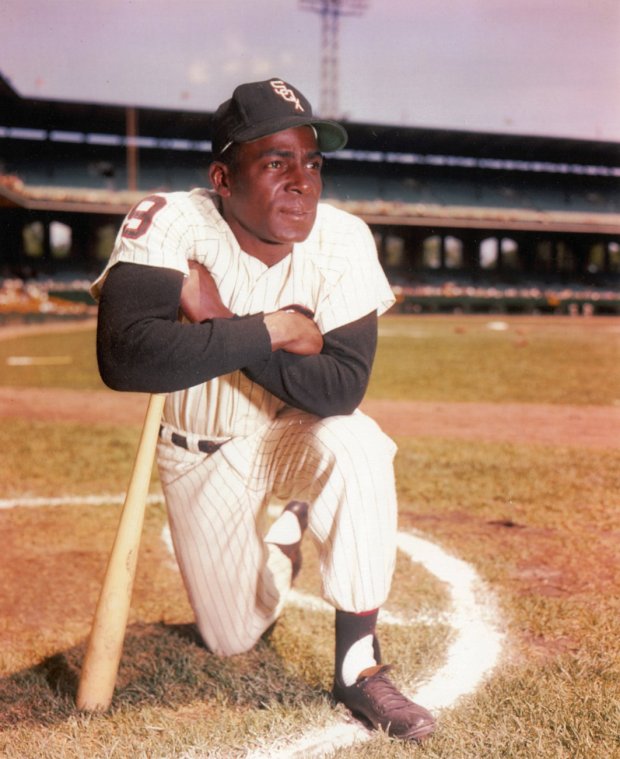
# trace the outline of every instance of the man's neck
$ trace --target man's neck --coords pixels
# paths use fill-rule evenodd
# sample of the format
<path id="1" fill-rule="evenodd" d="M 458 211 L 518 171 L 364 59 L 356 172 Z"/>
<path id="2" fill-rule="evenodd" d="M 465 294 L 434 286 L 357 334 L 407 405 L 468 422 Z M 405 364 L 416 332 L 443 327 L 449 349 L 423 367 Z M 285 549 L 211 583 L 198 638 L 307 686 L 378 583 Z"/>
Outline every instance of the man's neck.
<path id="1" fill-rule="evenodd" d="M 271 267 L 277 264 L 285 258 L 292 252 L 294 243 L 290 242 L 284 243 L 277 243 L 261 240 L 246 231 L 244 227 L 232 220 L 227 219 L 225 212 L 220 209 L 224 219 L 228 224 L 240 247 L 245 253 L 259 260 L 266 266 Z"/>
<path id="2" fill-rule="evenodd" d="M 288 256 L 292 251 L 292 244 L 288 250 L 280 250 L 280 246 L 277 246 L 278 250 L 260 250 L 248 251 L 240 242 L 241 249 L 247 254 L 261 261 L 265 266 L 270 267 L 274 266 Z"/>

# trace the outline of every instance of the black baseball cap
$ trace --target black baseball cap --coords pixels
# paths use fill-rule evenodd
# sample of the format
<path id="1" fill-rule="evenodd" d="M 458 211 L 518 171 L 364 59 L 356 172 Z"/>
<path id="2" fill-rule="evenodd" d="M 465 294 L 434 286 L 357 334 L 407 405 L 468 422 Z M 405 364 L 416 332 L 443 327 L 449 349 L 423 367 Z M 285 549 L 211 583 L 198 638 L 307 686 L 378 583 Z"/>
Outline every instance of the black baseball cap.
<path id="1" fill-rule="evenodd" d="M 346 129 L 334 121 L 321 119 L 314 116 L 309 101 L 296 88 L 280 79 L 273 78 L 265 81 L 242 84 L 236 87 L 231 98 L 220 105 L 212 117 L 212 148 L 214 156 L 220 156 L 231 144 L 249 142 L 271 134 L 291 128 L 308 125 L 315 129 L 319 149 L 324 153 L 341 149 L 347 142 Z"/>

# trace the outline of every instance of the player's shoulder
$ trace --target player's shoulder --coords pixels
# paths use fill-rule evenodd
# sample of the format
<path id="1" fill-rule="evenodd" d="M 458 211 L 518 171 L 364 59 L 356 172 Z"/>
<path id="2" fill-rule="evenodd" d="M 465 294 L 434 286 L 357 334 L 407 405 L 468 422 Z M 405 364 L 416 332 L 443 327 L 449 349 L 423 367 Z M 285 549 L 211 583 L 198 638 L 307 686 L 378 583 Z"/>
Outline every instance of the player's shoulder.
<path id="1" fill-rule="evenodd" d="M 319 247 L 321 254 L 344 256 L 352 255 L 359 256 L 362 249 L 366 249 L 370 252 L 375 253 L 374 241 L 368 225 L 360 218 L 351 213 L 329 203 L 321 202 L 318 207 L 317 216 L 309 241 Z"/>
<path id="2" fill-rule="evenodd" d="M 173 191 L 157 191 L 144 196 L 138 203 L 136 207 L 140 207 L 150 203 L 154 203 L 160 207 L 184 212 L 188 212 L 194 209 L 209 209 L 213 208 L 212 194 L 209 190 L 202 188 L 196 188 L 191 190 Z"/>
<path id="3" fill-rule="evenodd" d="M 371 267 L 377 258 L 376 248 L 372 234 L 364 221 L 350 213 L 329 203 L 321 202 L 318 207 L 316 220 L 310 235 L 305 242 L 300 245 L 300 255 L 328 281 L 335 282 L 352 268 Z"/>
<path id="4" fill-rule="evenodd" d="M 205 189 L 198 188 L 186 191 L 156 192 L 142 198 L 128 214 L 129 220 L 148 218 L 150 227 L 153 231 L 158 230 L 162 234 L 180 234 L 183 229 L 185 234 L 189 234 L 189 230 L 198 228 L 203 229 L 213 226 L 217 226 L 219 219 L 219 214 L 214 204 L 211 191 Z"/>

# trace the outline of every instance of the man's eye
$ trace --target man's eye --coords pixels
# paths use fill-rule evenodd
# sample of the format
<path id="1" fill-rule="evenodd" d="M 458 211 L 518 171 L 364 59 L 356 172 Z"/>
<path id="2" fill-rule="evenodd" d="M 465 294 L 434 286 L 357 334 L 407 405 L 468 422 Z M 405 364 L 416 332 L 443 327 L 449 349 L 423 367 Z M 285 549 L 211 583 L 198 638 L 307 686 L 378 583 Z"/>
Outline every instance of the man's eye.
<path id="1" fill-rule="evenodd" d="M 272 168 L 277 169 L 281 167 L 282 163 L 280 160 L 272 160 L 267 164 L 268 168 Z"/>

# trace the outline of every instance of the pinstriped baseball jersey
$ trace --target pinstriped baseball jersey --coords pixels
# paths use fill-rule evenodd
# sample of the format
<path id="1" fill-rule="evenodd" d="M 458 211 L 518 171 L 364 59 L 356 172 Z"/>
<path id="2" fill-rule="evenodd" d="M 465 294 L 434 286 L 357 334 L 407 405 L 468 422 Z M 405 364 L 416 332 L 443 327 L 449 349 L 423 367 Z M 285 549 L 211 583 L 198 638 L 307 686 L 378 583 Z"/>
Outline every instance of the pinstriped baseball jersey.
<path id="1" fill-rule="evenodd" d="M 187 275 L 190 259 L 203 264 L 213 276 L 224 304 L 237 315 L 274 311 L 294 303 L 310 309 L 321 332 L 325 333 L 351 322 L 375 310 L 380 314 L 392 305 L 394 298 L 378 260 L 373 239 L 367 226 L 356 217 L 325 204 L 319 204 L 316 221 L 310 235 L 304 242 L 296 244 L 291 255 L 270 267 L 242 251 L 216 206 L 217 196 L 201 189 L 193 191 L 153 195 L 143 200 L 129 215 L 118 236 L 114 250 L 106 269 L 93 286 L 93 293 L 97 294 L 110 267 L 120 261 L 175 269 Z M 238 371 L 189 389 L 169 394 L 163 418 L 170 429 L 191 436 L 219 439 L 248 435 L 273 418 L 285 404 Z"/>

